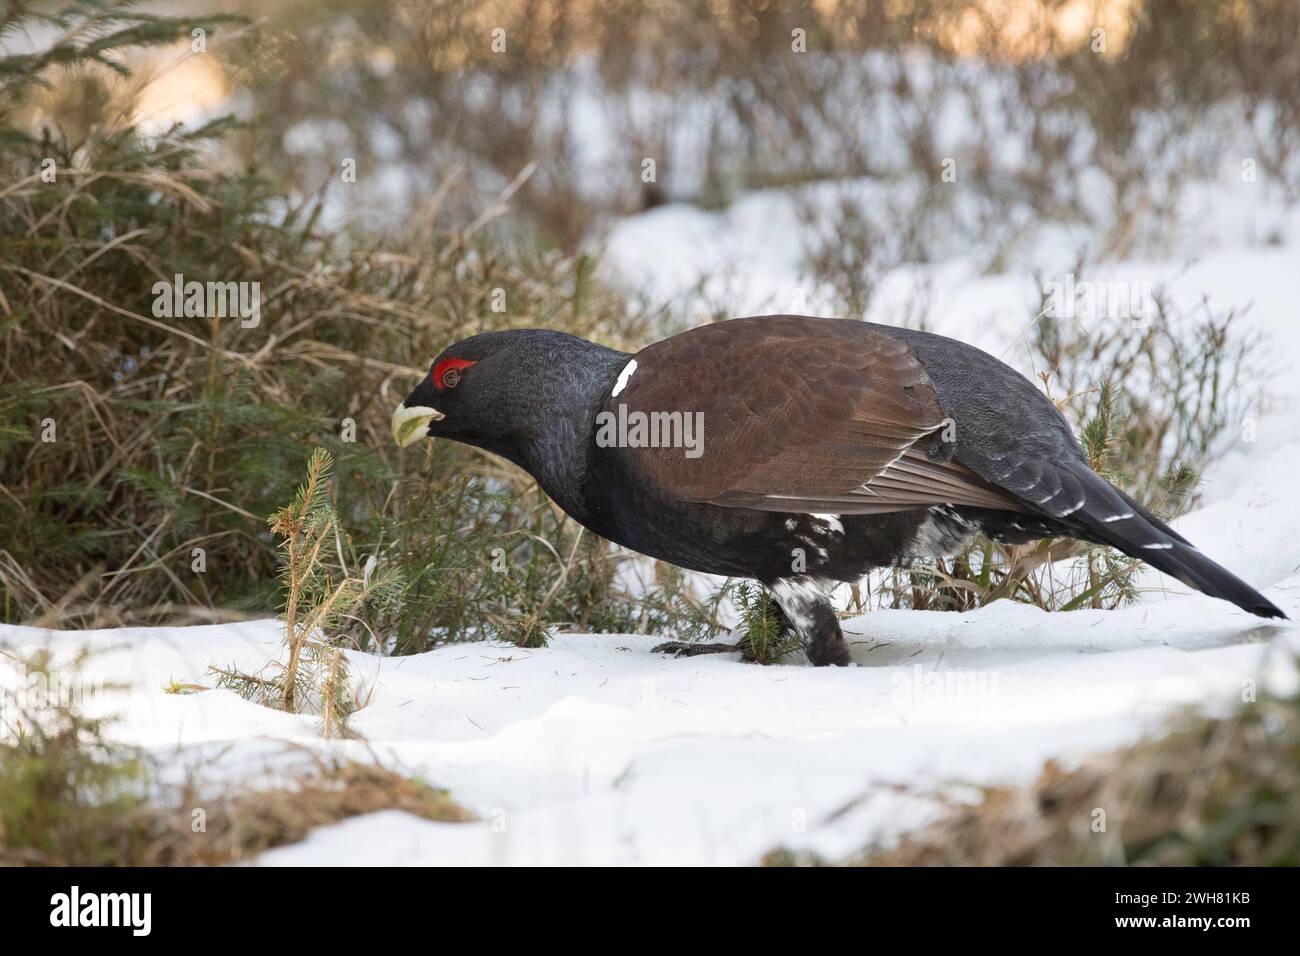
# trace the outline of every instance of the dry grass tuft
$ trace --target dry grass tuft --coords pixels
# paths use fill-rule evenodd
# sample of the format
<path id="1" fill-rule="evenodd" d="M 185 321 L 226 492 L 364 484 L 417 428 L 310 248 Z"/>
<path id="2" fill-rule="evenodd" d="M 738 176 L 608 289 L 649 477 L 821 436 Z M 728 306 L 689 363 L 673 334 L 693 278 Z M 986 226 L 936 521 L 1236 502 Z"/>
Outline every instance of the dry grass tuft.
<path id="1" fill-rule="evenodd" d="M 1189 713 L 1171 726 L 1167 735 L 1094 757 L 1072 771 L 1050 761 L 1029 787 L 983 787 L 975 803 L 943 798 L 946 807 L 938 821 L 890 846 L 872 846 L 837 865 L 870 866 L 1038 866 L 1042 865 L 1289 866 L 1300 864 L 1300 696 L 1245 704 L 1233 715 L 1221 718 Z M 765 859 L 773 865 L 826 865 L 827 860 L 778 850 Z"/>
<path id="2" fill-rule="evenodd" d="M 227 794 L 206 801 L 190 790 L 180 795 L 175 807 L 167 810 L 153 809 L 154 836 L 136 865 L 215 865 L 248 861 L 265 850 L 300 842 L 315 828 L 380 810 L 399 810 L 430 821 L 457 823 L 475 819 L 445 792 L 376 764 L 348 761 L 317 761 L 315 768 L 279 787 Z M 193 832 L 193 809 L 204 808 L 206 832 Z"/>
<path id="3" fill-rule="evenodd" d="M 196 769 L 179 789 L 161 783 L 154 762 L 144 750 L 114 742 L 107 734 L 107 721 L 85 717 L 74 694 L 33 693 L 33 688 L 78 688 L 81 667 L 89 653 L 84 652 L 56 671 L 47 652 L 15 659 L 23 679 L 0 694 L 0 865 L 142 866 L 165 865 L 213 865 L 246 861 L 266 850 L 302 840 L 313 828 L 379 810 L 398 809 L 432 821 L 463 822 L 474 818 L 446 793 L 382 765 L 300 751 L 307 760 L 275 786 L 216 790 L 199 782 Z M 176 692 L 195 689 L 177 685 Z"/>

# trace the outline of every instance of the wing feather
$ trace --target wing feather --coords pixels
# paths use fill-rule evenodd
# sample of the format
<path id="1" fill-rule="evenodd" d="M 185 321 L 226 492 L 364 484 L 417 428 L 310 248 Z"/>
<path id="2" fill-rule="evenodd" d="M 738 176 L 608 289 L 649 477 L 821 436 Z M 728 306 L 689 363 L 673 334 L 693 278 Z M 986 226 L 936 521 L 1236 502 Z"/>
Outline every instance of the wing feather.
<path id="1" fill-rule="evenodd" d="M 639 476 L 688 500 L 771 511 L 849 514 L 877 514 L 949 504 L 1020 511 L 1020 503 L 953 460 L 936 433 L 949 421 L 927 372 L 906 344 L 857 321 L 787 316 L 736 319 L 691 330 L 641 350 L 620 394 L 606 399 L 605 412 L 673 413 L 697 416 L 703 426 L 701 454 L 692 458 L 679 447 L 618 447 Z"/>

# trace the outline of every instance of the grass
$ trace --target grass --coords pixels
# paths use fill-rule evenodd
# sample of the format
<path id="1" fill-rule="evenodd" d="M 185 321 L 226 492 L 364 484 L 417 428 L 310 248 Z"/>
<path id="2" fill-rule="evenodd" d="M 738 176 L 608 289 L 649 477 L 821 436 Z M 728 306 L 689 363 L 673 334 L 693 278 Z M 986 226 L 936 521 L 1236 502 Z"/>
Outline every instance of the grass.
<path id="1" fill-rule="evenodd" d="M 311 829 L 374 811 L 394 808 L 433 821 L 460 822 L 474 819 L 445 792 L 377 763 L 325 757 L 304 750 L 301 765 L 273 787 L 215 787 L 201 783 L 194 768 L 181 786 L 163 785 L 153 759 L 144 751 L 112 740 L 111 721 L 86 717 L 76 700 L 32 700 L 29 695 L 5 692 L 0 698 L 0 865 L 119 866 L 217 865 L 247 861 L 261 852 L 303 840 Z M 55 676 L 75 681 L 88 656 L 85 652 L 57 669 L 47 653 L 16 660 L 24 675 L 43 677 L 42 686 L 50 686 Z M 196 692 L 202 688 L 177 686 L 177 692 Z"/>
<path id="2" fill-rule="evenodd" d="M 362 236 L 333 234 L 321 228 L 322 195 L 290 195 L 258 171 L 217 159 L 251 130 L 227 120 L 145 136 L 125 122 L 134 88 L 124 80 L 138 34 L 114 28 L 124 14 L 117 6 L 74 2 L 62 22 L 67 30 L 36 56 L 4 56 L 0 75 L 17 77 L 0 89 L 0 176 L 7 184 L 0 195 L 0 469 L 0 619 L 62 628 L 239 620 L 275 610 L 282 556 L 263 519 L 290 500 L 311 448 L 325 448 L 336 461 L 331 496 L 337 531 L 326 552 L 339 581 L 365 581 L 340 629 L 350 645 L 395 654 L 492 635 L 536 643 L 550 624 L 636 621 L 644 613 L 639 599 L 611 586 L 622 557 L 563 517 L 514 466 L 446 442 L 403 454 L 390 447 L 386 418 L 446 343 L 484 329 L 523 326 L 557 327 L 616 345 L 642 338 L 647 319 L 593 279 L 591 259 L 501 245 L 474 227 L 443 229 L 427 217 L 405 229 Z M 258 283 L 262 318 L 256 326 L 217 317 L 158 319 L 154 285 L 179 273 L 195 280 Z M 85 122 L 76 126 L 48 96 L 75 89 Z M 8 8 L 0 30 L 15 32 L 36 17 L 29 4 Z M 147 21 L 151 43 L 180 35 L 176 21 Z M 504 216 L 507 207 L 491 196 L 481 199 L 484 224 Z M 673 598 L 663 595 L 649 617 L 659 624 Z M 38 175 L 47 157 L 58 172 L 53 182 Z M 226 24 L 219 18 L 207 24 L 214 45 Z M 89 51 L 84 36 L 103 38 Z"/>
<path id="3" fill-rule="evenodd" d="M 1003 5 L 975 0 L 926 0 L 894 5 L 799 2 L 763 5 L 682 0 L 551 3 L 519 0 L 486 8 L 444 0 L 292 0 L 269 4 L 249 2 L 270 23 L 222 54 L 267 111 L 268 134 L 249 139 L 246 152 L 267 168 L 313 184 L 336 177 L 337 156 L 358 156 L 361 169 L 398 165 L 412 176 L 413 190 L 395 198 L 360 181 L 346 199 L 357 211 L 394 215 L 414 196 L 440 193 L 439 214 L 464 225 L 476 221 L 475 185 L 505 186 L 534 162 L 537 168 L 512 197 L 518 216 L 560 250 L 577 250 L 609 215 L 638 211 L 671 199 L 718 209 L 742 192 L 865 177 L 890 187 L 888 220 L 822 253 L 856 258 L 874 276 L 903 250 L 921 260 L 941 254 L 946 236 L 958 247 L 988 247 L 987 267 L 1005 261 L 1031 221 L 1094 224 L 1109 256 L 1168 245 L 1185 190 L 1224 163 L 1253 157 L 1260 177 L 1294 200 L 1300 196 L 1300 114 L 1291 91 L 1300 86 L 1300 63 L 1292 49 L 1300 15 L 1290 1 L 1100 4 L 1083 20 L 1057 3 L 1025 1 L 1010 24 Z M 599 160 L 583 162 L 580 127 L 563 107 L 577 101 L 606 130 Z M 330 131 L 328 149 L 303 149 L 281 133 L 305 124 Z M 939 176 L 948 157 L 957 161 L 965 210 Z M 865 303 L 870 291 L 862 277 L 842 273 L 840 288 Z M 511 39 L 504 55 L 482 40 L 495 27 Z M 656 159 L 656 182 L 641 181 L 641 162 Z M 1087 26 L 1105 29 L 1106 50 L 1097 50 Z M 792 48 L 795 29 L 804 31 L 806 53 Z M 332 70 L 323 78 L 316 66 L 328 57 Z"/>

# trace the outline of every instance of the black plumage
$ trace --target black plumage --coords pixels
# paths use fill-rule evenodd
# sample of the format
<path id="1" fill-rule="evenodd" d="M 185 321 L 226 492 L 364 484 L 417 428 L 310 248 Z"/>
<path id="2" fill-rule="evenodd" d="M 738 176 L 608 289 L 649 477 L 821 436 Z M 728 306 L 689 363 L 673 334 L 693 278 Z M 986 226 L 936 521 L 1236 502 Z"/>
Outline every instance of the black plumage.
<path id="1" fill-rule="evenodd" d="M 765 315 L 691 329 L 630 355 L 562 333 L 534 329 L 488 333 L 452 345 L 393 416 L 394 437 L 404 445 L 427 434 L 479 446 L 524 467 L 565 511 L 591 530 L 634 550 L 692 570 L 759 579 L 771 590 L 787 626 L 797 631 L 813 663 L 848 663 L 848 652 L 825 590 L 825 582 L 854 581 L 873 568 L 956 551 L 978 532 L 1008 543 L 1067 536 L 1113 546 L 1204 592 L 1263 617 L 1284 617 L 1271 602 L 1208 558 L 1144 508 L 1092 471 L 1067 423 L 1050 401 L 1025 378 L 987 353 L 943 336 L 849 320 Z M 639 432 L 624 425 L 650 422 Z"/>

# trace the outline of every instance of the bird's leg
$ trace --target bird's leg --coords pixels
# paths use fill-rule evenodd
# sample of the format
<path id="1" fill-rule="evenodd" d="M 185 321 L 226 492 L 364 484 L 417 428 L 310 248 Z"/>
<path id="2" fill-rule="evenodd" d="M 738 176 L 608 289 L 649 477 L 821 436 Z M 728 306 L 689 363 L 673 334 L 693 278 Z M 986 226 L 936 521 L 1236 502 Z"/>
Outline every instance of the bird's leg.
<path id="1" fill-rule="evenodd" d="M 847 666 L 852 660 L 834 608 L 822 586 L 810 577 L 802 576 L 779 579 L 768 586 L 782 613 L 783 618 L 800 638 L 809 661 L 816 666 L 834 665 Z"/>
<path id="2" fill-rule="evenodd" d="M 670 653 L 676 656 L 693 656 L 716 653 L 728 653 L 743 652 L 742 643 L 706 642 L 692 642 L 673 641 L 663 643 L 652 648 L 652 652 Z M 771 611 L 781 622 L 783 633 L 789 630 L 790 626 L 779 606 L 773 598 L 767 597 Z M 737 633 L 733 628 L 732 634 Z"/>
<path id="3" fill-rule="evenodd" d="M 833 665 L 846 666 L 852 661 L 832 604 L 818 584 L 806 577 L 779 580 L 769 587 L 771 610 L 780 622 L 782 635 L 792 631 L 799 637 L 809 661 L 817 666 Z M 717 653 L 735 653 L 743 650 L 741 643 L 671 641 L 655 646 L 651 651 L 682 656 L 693 656 Z"/>

